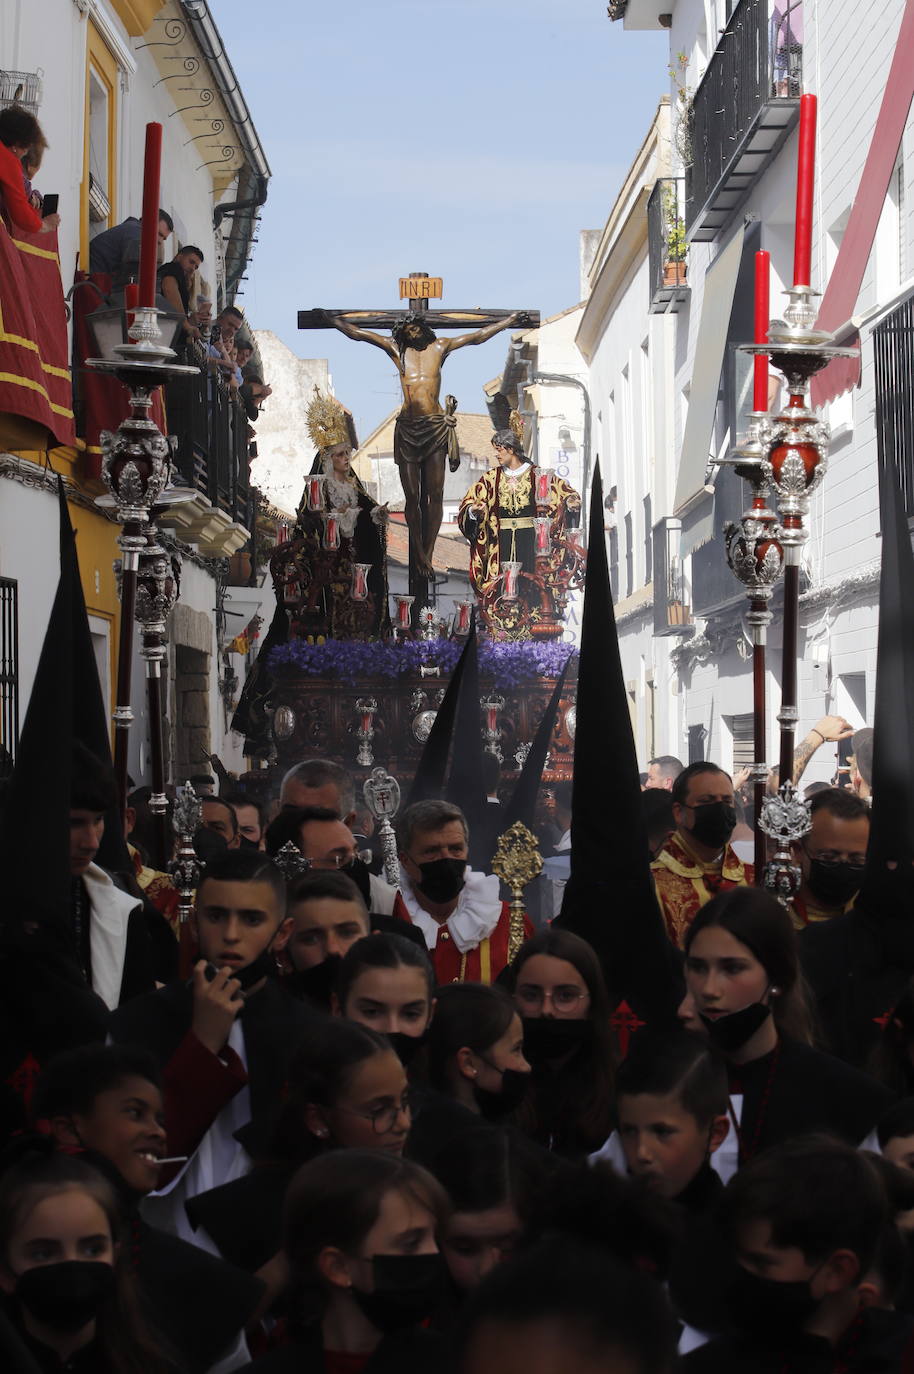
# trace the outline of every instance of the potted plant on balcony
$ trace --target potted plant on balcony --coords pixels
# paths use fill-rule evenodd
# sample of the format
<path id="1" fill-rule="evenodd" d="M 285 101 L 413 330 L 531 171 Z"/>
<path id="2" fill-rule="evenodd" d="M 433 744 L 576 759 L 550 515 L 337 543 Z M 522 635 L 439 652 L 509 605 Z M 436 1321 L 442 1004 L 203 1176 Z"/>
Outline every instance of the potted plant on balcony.
<path id="1" fill-rule="evenodd" d="M 663 200 L 664 225 L 663 287 L 671 287 L 684 285 L 686 281 L 686 252 L 687 246 L 684 221 L 678 212 L 678 201 L 675 186 L 667 186 Z"/>

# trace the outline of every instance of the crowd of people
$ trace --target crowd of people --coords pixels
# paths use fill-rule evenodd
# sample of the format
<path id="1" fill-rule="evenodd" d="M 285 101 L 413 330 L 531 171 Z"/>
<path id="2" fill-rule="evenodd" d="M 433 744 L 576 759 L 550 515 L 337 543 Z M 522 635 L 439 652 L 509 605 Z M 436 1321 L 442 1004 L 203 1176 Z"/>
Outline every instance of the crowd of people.
<path id="1" fill-rule="evenodd" d="M 7 1368 L 28 1372 L 318 1371 L 335 1374 L 453 1370 L 471 1374 L 668 1374 L 672 1371 L 901 1371 L 914 1369 L 914 1270 L 909 1269 L 914 1188 L 914 984 L 903 960 L 893 967 L 893 1000 L 876 1013 L 889 965 L 867 983 L 869 1034 L 835 1000 L 833 983 L 853 984 L 861 1012 L 860 970 L 846 965 L 828 979 L 810 937 L 853 917 L 869 810 L 855 790 L 815 788 L 813 828 L 799 848 L 804 882 L 792 913 L 758 887 L 730 844 L 737 821 L 734 781 L 714 763 L 652 759 L 643 796 L 655 884 L 682 985 L 657 1023 L 632 1030 L 607 992 L 609 948 L 597 948 L 544 910 L 516 950 L 497 878 L 470 868 L 467 819 L 450 801 L 417 801 L 397 816 L 400 883 L 385 883 L 349 773 L 333 761 L 311 759 L 291 769 L 272 803 L 201 775 L 200 874 L 191 923 L 177 926 L 172 880 L 149 865 L 149 794 L 135 791 L 127 815 L 133 871 L 113 876 L 98 864 L 115 787 L 107 767 L 80 746 L 74 759 L 71 819 L 72 945 L 84 992 L 62 997 L 61 948 L 48 941 L 46 979 L 6 1000 L 18 1068 L 6 1077 L 7 1139 L 0 1174 L 0 1344 Z M 571 798 L 559 787 L 553 824 L 556 854 L 568 843 Z M 856 743 L 857 788 L 868 790 L 865 734 Z M 815 732 L 843 735 L 846 723 L 827 717 Z"/>
<path id="2" fill-rule="evenodd" d="M 222 385 L 239 401 L 249 438 L 255 437 L 250 423 L 256 421 L 263 403 L 272 393 L 255 358 L 254 341 L 241 311 L 229 304 L 213 319 L 212 288 L 201 274 L 205 253 L 193 244 L 182 244 L 157 271 L 158 305 L 184 318 L 184 361 L 195 363 L 210 374 L 211 386 Z M 28 111 L 14 104 L 0 111 L 0 214 L 12 229 L 32 233 L 54 232 L 62 222 L 58 210 L 45 214 L 42 195 L 32 184 L 40 169 L 47 140 L 37 119 Z M 82 266 L 111 303 L 123 302 L 125 287 L 138 280 L 142 221 L 132 216 L 90 238 L 89 263 Z M 174 219 L 163 209 L 158 210 L 157 235 L 160 253 L 175 234 Z"/>

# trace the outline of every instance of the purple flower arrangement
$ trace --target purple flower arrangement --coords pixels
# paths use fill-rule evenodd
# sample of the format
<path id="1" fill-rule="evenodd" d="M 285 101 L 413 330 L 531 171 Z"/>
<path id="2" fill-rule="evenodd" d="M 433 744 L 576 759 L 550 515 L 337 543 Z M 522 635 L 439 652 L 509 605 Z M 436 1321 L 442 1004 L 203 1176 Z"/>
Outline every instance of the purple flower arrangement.
<path id="1" fill-rule="evenodd" d="M 445 678 L 453 672 L 464 644 L 453 640 L 363 641 L 330 639 L 321 644 L 311 644 L 299 639 L 278 647 L 270 655 L 270 667 L 275 671 L 289 670 L 314 676 L 336 678 L 353 685 L 366 678 L 418 676 L 420 668 L 437 665 Z M 561 642 L 501 642 L 481 640 L 479 644 L 479 674 L 494 686 L 504 688 L 517 687 L 535 677 L 556 678 L 569 657 L 578 653 L 574 646 Z"/>

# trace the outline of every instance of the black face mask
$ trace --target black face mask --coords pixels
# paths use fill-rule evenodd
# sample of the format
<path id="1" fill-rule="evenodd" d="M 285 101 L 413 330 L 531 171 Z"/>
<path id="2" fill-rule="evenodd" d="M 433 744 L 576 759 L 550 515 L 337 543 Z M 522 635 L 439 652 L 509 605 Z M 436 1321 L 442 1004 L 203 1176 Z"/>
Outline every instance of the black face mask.
<path id="1" fill-rule="evenodd" d="M 722 849 L 727 843 L 736 825 L 737 817 L 735 809 L 729 802 L 714 802 L 699 805 L 691 808 L 694 814 L 694 821 L 690 831 L 696 840 L 710 848 Z"/>
<path id="2" fill-rule="evenodd" d="M 342 959 L 339 954 L 330 954 L 320 963 L 310 968 L 297 970 L 284 981 L 289 990 L 298 998 L 311 1002 L 322 1010 L 329 1011 L 331 1007 L 331 998 L 334 991 Z"/>
<path id="3" fill-rule="evenodd" d="M 735 1325 L 743 1332 L 754 1335 L 769 1345 L 799 1332 L 821 1304 L 810 1294 L 810 1280 L 787 1282 L 761 1277 L 737 1264 L 726 1290 L 727 1311 Z"/>
<path id="4" fill-rule="evenodd" d="M 444 858 L 418 865 L 422 876 L 419 886 L 423 894 L 431 901 L 437 903 L 445 903 L 457 897 L 465 885 L 466 860 Z"/>
<path id="5" fill-rule="evenodd" d="M 344 871 L 356 884 L 369 911 L 371 910 L 370 868 L 360 859 L 354 859 L 351 863 L 344 866 Z"/>
<path id="6" fill-rule="evenodd" d="M 474 1094 L 482 1116 L 489 1120 L 497 1120 L 508 1115 L 518 1108 L 525 1098 L 530 1086 L 532 1075 L 529 1071 L 522 1071 L 510 1068 L 501 1071 L 501 1090 L 497 1092 L 482 1088 L 474 1083 Z"/>
<path id="7" fill-rule="evenodd" d="M 445 1290 L 446 1267 L 439 1254 L 404 1256 L 376 1255 L 372 1261 L 374 1288 L 370 1293 L 353 1286 L 349 1291 L 365 1316 L 377 1329 L 385 1333 L 399 1330 L 419 1323 L 431 1314 Z"/>
<path id="8" fill-rule="evenodd" d="M 231 975 L 240 983 L 241 991 L 246 991 L 266 977 L 275 975 L 277 971 L 275 958 L 271 945 L 249 964 Z"/>
<path id="9" fill-rule="evenodd" d="M 700 1014 L 700 1018 L 707 1031 L 709 1039 L 725 1054 L 739 1051 L 765 1022 L 771 1013 L 771 1008 L 763 1002 L 752 1003 L 736 1012 L 713 1018 Z"/>
<path id="10" fill-rule="evenodd" d="M 113 1266 L 104 1263 L 85 1261 L 67 1261 L 31 1268 L 18 1276 L 15 1292 L 16 1298 L 36 1322 L 54 1331 L 66 1333 L 78 1331 L 96 1317 L 102 1305 L 112 1290 L 114 1282 Z"/>
<path id="11" fill-rule="evenodd" d="M 428 1029 L 416 1036 L 400 1032 L 387 1032 L 387 1038 L 404 1068 L 409 1068 L 428 1040 Z"/>
<path id="12" fill-rule="evenodd" d="M 844 861 L 836 863 L 825 863 L 818 859 L 810 859 L 810 869 L 807 884 L 812 894 L 827 906 L 845 906 L 858 891 L 862 883 L 865 870 L 865 865 L 857 865 Z"/>
<path id="13" fill-rule="evenodd" d="M 251 850 L 259 852 L 259 842 L 251 839 L 243 835 L 239 835 L 239 848 L 244 849 Z"/>
<path id="14" fill-rule="evenodd" d="M 523 1018 L 524 1038 L 524 1056 L 534 1066 L 563 1057 L 578 1048 L 591 1043 L 593 1032 L 593 1023 L 588 1019 L 583 1020 L 542 1017 Z"/>

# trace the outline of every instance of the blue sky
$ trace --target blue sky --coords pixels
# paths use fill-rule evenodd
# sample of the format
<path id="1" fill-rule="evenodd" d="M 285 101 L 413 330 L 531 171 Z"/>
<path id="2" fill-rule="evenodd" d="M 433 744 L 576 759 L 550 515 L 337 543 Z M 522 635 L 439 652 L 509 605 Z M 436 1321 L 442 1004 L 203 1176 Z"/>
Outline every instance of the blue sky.
<path id="1" fill-rule="evenodd" d="M 301 356 L 329 357 L 336 393 L 355 414 L 362 439 L 399 401 L 399 386 L 392 364 L 377 350 L 328 333 L 298 333 L 295 312 L 312 306 L 394 308 L 399 276 L 420 270 L 444 278 L 444 305 L 540 309 L 545 318 L 578 300 L 578 232 L 603 224 L 630 160 L 642 141 L 660 96 L 668 87 L 666 33 L 632 34 L 607 19 L 604 0 L 212 0 L 211 4 L 274 174 L 242 302 L 255 328 L 270 328 Z M 506 348 L 501 337 L 448 359 L 444 380 L 464 411 L 483 411 L 482 384 L 500 371 Z"/>

